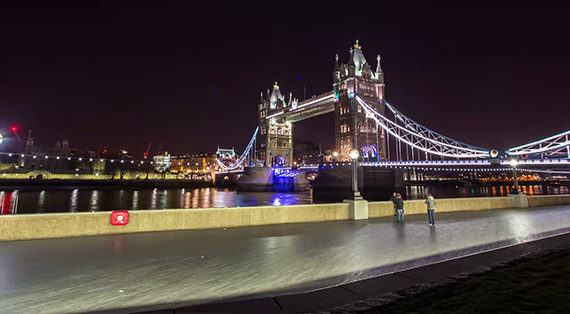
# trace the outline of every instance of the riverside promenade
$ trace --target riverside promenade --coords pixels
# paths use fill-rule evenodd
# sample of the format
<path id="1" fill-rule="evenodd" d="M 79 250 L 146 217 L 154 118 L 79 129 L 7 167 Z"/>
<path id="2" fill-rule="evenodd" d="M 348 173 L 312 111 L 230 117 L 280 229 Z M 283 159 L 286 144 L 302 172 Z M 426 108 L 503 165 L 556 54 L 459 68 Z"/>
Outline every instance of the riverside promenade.
<path id="1" fill-rule="evenodd" d="M 282 295 L 310 291 L 365 279 L 558 234 L 570 232 L 570 205 L 531 208 L 436 213 L 436 228 L 427 227 L 427 215 L 407 215 L 405 224 L 396 224 L 392 216 L 358 221 L 348 220 L 326 222 L 215 229 L 124 234 L 58 239 L 0 242 L 0 308 L 2 313 L 57 313 L 100 312 L 122 313 L 168 309 L 217 301 Z"/>

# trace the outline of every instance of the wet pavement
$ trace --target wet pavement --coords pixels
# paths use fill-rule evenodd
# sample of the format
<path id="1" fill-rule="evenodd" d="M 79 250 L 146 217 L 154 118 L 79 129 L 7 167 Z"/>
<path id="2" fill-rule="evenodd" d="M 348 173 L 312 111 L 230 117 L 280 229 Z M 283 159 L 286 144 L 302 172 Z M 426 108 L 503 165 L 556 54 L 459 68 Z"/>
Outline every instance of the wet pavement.
<path id="1" fill-rule="evenodd" d="M 63 313 L 112 310 L 116 313 L 178 307 L 224 299 L 237 299 L 247 296 L 271 296 L 306 291 L 346 283 L 483 251 L 570 231 L 570 205 L 530 209 L 447 213 L 436 213 L 436 228 L 430 228 L 424 215 L 408 216 L 405 225 L 394 223 L 392 217 L 359 221 L 343 221 L 320 223 L 169 232 L 10 242 L 0 242 L 0 313 Z"/>

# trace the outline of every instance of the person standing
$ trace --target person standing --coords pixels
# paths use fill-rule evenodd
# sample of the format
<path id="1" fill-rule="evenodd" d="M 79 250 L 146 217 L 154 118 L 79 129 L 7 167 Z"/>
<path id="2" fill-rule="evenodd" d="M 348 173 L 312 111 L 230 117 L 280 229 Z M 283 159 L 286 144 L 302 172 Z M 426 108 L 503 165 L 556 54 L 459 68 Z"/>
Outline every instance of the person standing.
<path id="1" fill-rule="evenodd" d="M 393 192 L 393 194 L 391 198 L 390 197 L 390 201 L 392 201 L 394 209 L 394 215 L 392 216 L 397 216 L 396 202 L 397 196 L 397 192 Z"/>
<path id="2" fill-rule="evenodd" d="M 435 223 L 434 212 L 436 203 L 434 197 L 429 193 L 428 193 L 426 198 L 425 203 L 427 206 L 427 207 L 429 226 L 434 227 L 435 227 Z"/>
<path id="3" fill-rule="evenodd" d="M 394 202 L 396 208 L 397 216 L 397 222 L 404 222 L 404 201 L 400 193 L 397 193 L 396 197 L 393 202 Z"/>

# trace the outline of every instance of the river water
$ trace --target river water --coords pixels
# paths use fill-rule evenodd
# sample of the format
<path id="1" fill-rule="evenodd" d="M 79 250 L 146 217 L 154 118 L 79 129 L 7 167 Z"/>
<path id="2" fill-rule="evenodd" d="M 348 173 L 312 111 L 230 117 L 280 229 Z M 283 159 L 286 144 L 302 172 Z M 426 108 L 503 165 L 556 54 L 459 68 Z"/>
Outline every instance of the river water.
<path id="1" fill-rule="evenodd" d="M 18 214 L 41 213 L 72 212 L 105 211 L 122 210 L 210 208 L 257 206 L 270 205 L 275 206 L 284 205 L 307 204 L 313 203 L 311 191 L 291 193 L 281 192 L 271 192 L 239 193 L 234 190 L 211 188 L 190 189 L 178 188 L 145 189 L 139 188 L 90 188 L 82 187 L 10 188 L 0 187 L 0 198 L 1 214 Z M 431 188 L 432 192 L 437 198 L 448 197 L 465 197 L 500 196 L 508 194 L 510 190 L 506 187 L 486 188 L 460 188 Z M 537 194 L 568 194 L 568 187 L 549 187 L 545 190 L 540 186 L 527 186 L 521 185 L 523 192 L 530 195 Z M 425 197 L 425 187 L 419 186 L 407 187 L 408 199 L 416 199 Z"/>

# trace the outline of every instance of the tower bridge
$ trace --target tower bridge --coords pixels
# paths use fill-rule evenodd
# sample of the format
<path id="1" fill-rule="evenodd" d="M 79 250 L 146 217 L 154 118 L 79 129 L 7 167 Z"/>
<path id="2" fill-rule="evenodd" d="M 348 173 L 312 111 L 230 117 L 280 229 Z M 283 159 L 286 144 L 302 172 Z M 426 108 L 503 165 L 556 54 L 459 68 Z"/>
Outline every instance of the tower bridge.
<path id="1" fill-rule="evenodd" d="M 293 166 L 293 141 L 294 123 L 329 113 L 334 112 L 335 149 L 338 153 L 335 162 L 351 162 L 348 152 L 353 149 L 360 150 L 359 166 L 370 167 L 402 167 L 419 168 L 429 166 L 435 166 L 466 165 L 477 167 L 491 165 L 507 166 L 515 160 L 519 165 L 555 166 L 566 170 L 570 162 L 570 130 L 550 137 L 504 150 L 497 150 L 470 145 L 443 135 L 424 126 L 403 114 L 386 100 L 384 75 L 378 55 L 374 68 L 367 60 L 358 41 L 349 49 L 349 56 L 346 63 L 339 63 L 339 56 L 335 56 L 334 67 L 332 73 L 332 90 L 306 100 L 300 101 L 290 93 L 287 98 L 281 93 L 279 85 L 275 83 L 272 90 L 262 94 L 258 105 L 258 126 L 243 154 L 233 165 L 219 164 L 222 171 L 238 171 L 253 161 L 258 161 L 266 166 L 289 167 Z"/>
<path id="2" fill-rule="evenodd" d="M 338 159 L 342 161 L 351 160 L 347 153 L 354 147 L 367 147 L 364 151 L 371 160 L 387 160 L 385 133 L 370 119 L 354 97 L 356 93 L 365 98 L 370 106 L 379 112 L 384 113 L 384 76 L 378 55 L 375 71 L 367 61 L 357 41 L 350 50 L 350 55 L 346 64 L 339 64 L 338 54 L 335 58 L 335 63 L 333 73 L 333 90 L 301 102 L 289 95 L 289 101 L 283 96 L 277 83 L 273 86 L 273 90 L 265 95 L 261 94 L 261 98 L 259 106 L 260 150 L 260 159 L 264 160 L 267 166 L 281 163 L 285 166 L 292 166 L 293 152 L 293 123 L 331 112 L 335 112 L 335 144 L 339 154 Z"/>

